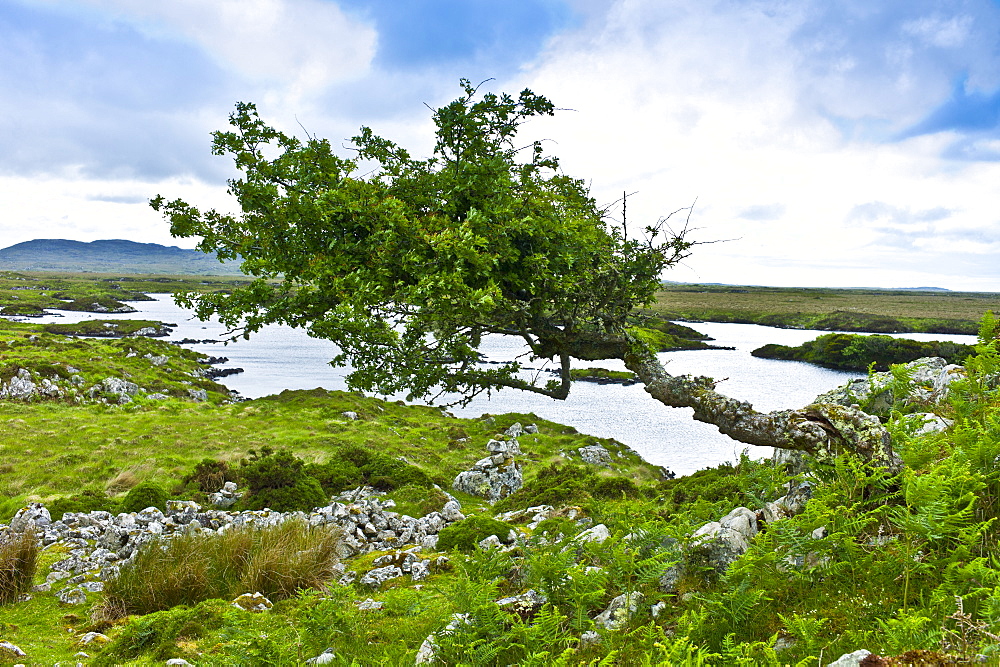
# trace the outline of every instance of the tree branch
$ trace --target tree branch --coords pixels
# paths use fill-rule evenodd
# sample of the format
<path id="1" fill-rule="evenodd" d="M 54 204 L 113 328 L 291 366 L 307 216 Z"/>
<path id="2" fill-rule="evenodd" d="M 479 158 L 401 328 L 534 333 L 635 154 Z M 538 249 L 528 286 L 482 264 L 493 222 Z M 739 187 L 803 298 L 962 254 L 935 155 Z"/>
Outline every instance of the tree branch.
<path id="1" fill-rule="evenodd" d="M 831 404 L 815 403 L 798 410 L 782 410 L 766 413 L 755 411 L 751 404 L 725 396 L 715 391 L 715 381 L 708 377 L 674 376 L 667 373 L 654 354 L 636 341 L 624 359 L 627 368 L 636 374 L 652 397 L 670 407 L 691 407 L 694 411 L 694 419 L 717 426 L 719 431 L 737 440 L 748 444 L 803 451 L 823 460 L 832 460 L 841 452 L 852 451 L 864 460 L 897 471 L 902 464 L 892 450 L 889 434 L 877 418 L 858 409 Z"/>

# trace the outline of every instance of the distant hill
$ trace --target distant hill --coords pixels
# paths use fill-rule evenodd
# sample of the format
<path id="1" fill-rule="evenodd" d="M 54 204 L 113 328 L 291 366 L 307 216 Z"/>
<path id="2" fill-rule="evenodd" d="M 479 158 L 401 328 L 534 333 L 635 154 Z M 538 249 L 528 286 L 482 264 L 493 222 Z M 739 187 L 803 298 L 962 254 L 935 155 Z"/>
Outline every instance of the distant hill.
<path id="1" fill-rule="evenodd" d="M 141 243 L 125 240 L 102 240 L 87 242 L 59 239 L 38 239 L 16 244 L 0 250 L 0 270 L 152 274 L 241 275 L 238 262 L 232 260 L 222 264 L 214 257 L 198 251 L 150 243 Z"/>

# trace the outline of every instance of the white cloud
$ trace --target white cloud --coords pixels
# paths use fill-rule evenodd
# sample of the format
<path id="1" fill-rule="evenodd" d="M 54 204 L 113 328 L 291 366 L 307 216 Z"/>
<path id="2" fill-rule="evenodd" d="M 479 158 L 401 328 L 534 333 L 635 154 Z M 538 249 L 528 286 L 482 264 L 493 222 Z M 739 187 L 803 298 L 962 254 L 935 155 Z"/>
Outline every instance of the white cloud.
<path id="1" fill-rule="evenodd" d="M 575 109 L 529 126 L 531 134 L 552 139 L 547 148 L 561 157 L 568 174 L 590 179 L 598 201 L 614 201 L 624 192 L 639 192 L 629 200 L 629 218 L 640 223 L 699 198 L 694 220 L 702 240 L 733 239 L 701 247 L 671 279 L 776 284 L 878 284 L 902 287 L 914 283 L 913 260 L 957 288 L 959 279 L 939 267 L 983 246 L 972 243 L 910 243 L 912 257 L 870 225 L 846 224 L 854 207 L 877 201 L 918 225 L 980 227 L 1000 211 L 1000 192 L 988 183 L 1000 180 L 1000 164 L 955 162 L 940 157 L 956 137 L 948 132 L 897 142 L 876 141 L 831 119 L 830 109 L 898 122 L 899 93 L 890 86 L 869 95 L 879 81 L 900 83 L 900 72 L 912 77 L 911 86 L 941 83 L 940 94 L 947 95 L 949 82 L 915 67 L 896 70 L 884 61 L 852 63 L 863 52 L 840 53 L 819 71 L 801 65 L 813 57 L 814 46 L 801 40 L 807 3 L 695 3 L 632 0 L 615 4 L 600 32 L 592 25 L 556 40 L 540 61 L 506 89 L 524 85 L 551 97 L 557 106 Z M 922 27 L 928 39 L 944 40 L 966 24 L 944 22 Z M 1000 274 L 994 270 L 987 283 L 971 277 L 961 279 L 967 287 L 1000 289 Z M 840 103 L 836 97 L 847 92 L 865 99 Z"/>
<path id="2" fill-rule="evenodd" d="M 942 48 L 956 48 L 962 45 L 968 38 L 973 21 L 972 17 L 967 15 L 956 16 L 945 18 L 939 15 L 928 16 L 905 22 L 902 27 L 903 32 L 917 37 L 934 46 Z"/>
<path id="3" fill-rule="evenodd" d="M 360 78 L 368 72 L 375 53 L 377 36 L 373 28 L 348 16 L 334 3 L 320 0 L 170 0 L 165 2 L 140 0 L 34 0 L 41 4 L 74 7 L 83 3 L 106 14 L 111 20 L 124 22 L 150 35 L 160 38 L 181 38 L 195 43 L 219 64 L 247 81 L 268 86 L 293 102 L 323 90 L 333 84 Z"/>

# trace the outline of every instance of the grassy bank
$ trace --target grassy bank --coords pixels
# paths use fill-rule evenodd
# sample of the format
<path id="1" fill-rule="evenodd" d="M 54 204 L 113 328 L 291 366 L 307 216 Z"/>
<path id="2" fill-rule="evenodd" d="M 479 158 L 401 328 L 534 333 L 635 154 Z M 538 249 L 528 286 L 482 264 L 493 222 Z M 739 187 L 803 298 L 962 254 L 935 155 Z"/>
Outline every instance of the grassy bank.
<path id="1" fill-rule="evenodd" d="M 668 319 L 758 324 L 787 328 L 835 330 L 880 333 L 928 332 L 975 335 L 979 320 L 988 309 L 997 312 L 1000 307 L 1000 295 L 991 293 L 815 288 L 795 288 L 670 284 L 657 293 L 657 302 L 648 311 Z"/>

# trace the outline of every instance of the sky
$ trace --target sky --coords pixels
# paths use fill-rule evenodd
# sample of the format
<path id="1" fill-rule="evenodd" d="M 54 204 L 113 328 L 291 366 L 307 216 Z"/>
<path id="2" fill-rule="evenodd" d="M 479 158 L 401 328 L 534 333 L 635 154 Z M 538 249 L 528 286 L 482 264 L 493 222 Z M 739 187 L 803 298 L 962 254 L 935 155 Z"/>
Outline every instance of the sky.
<path id="1" fill-rule="evenodd" d="M 524 133 L 561 159 L 564 173 L 586 180 L 599 204 L 611 204 L 627 192 L 629 229 L 638 229 L 692 204 L 690 239 L 703 242 L 686 261 L 663 276 L 672 281 L 791 286 L 939 287 L 955 290 L 1000 291 L 1000 0 L 388 0 L 0 0 L 0 248 L 35 238 L 119 239 L 193 247 L 193 240 L 171 238 L 168 223 L 147 205 L 156 194 L 226 211 L 234 207 L 225 190 L 232 166 L 210 150 L 211 130 L 224 129 L 236 101 L 255 102 L 264 120 L 290 133 L 321 135 L 344 147 L 362 124 L 424 156 L 434 146 L 430 110 L 459 97 L 461 77 L 495 92 L 529 89 L 549 97 L 561 111 L 525 125 Z"/>

